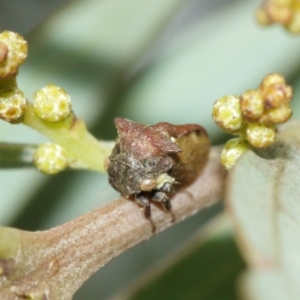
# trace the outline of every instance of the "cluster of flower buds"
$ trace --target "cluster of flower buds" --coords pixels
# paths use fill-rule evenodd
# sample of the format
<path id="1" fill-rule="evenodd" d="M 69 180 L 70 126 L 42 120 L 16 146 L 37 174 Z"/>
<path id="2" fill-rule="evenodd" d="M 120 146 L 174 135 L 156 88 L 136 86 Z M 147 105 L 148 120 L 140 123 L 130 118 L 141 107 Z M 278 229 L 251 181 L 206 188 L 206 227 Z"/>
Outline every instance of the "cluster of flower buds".
<path id="1" fill-rule="evenodd" d="M 286 122 L 292 115 L 292 110 L 289 104 L 293 95 L 292 88 L 285 83 L 284 77 L 279 74 L 274 73 L 265 77 L 257 90 L 248 90 L 239 97 L 230 95 L 221 98 L 216 101 L 213 107 L 213 117 L 218 126 L 228 133 L 234 134 L 239 136 L 238 138 L 228 141 L 223 150 L 221 158 L 223 165 L 228 169 L 232 167 L 239 156 L 248 149 L 252 147 L 264 149 L 273 144 L 276 139 L 276 129 L 275 125 Z"/>
<path id="2" fill-rule="evenodd" d="M 26 107 L 26 99 L 22 91 L 17 88 L 16 77 L 19 67 L 25 60 L 27 56 L 27 42 L 19 34 L 9 31 L 0 32 L 0 118 L 11 123 L 20 123 Z"/>
<path id="3" fill-rule="evenodd" d="M 65 90 L 53 84 L 50 84 L 35 92 L 33 99 L 33 108 L 34 112 L 39 119 L 50 124 L 62 122 L 68 118 L 71 114 L 71 97 Z M 36 151 L 34 157 L 34 164 L 43 173 L 52 175 L 64 170 L 68 167 L 68 160 L 66 150 L 60 145 L 52 143 L 47 143 L 39 146 Z"/>
<path id="4" fill-rule="evenodd" d="M 257 9 L 256 16 L 259 23 L 263 25 L 269 25 L 274 23 L 278 23 L 283 25 L 288 30 L 293 33 L 298 34 L 300 33 L 300 0 L 268 0 L 264 1 L 263 5 Z"/>
<path id="5" fill-rule="evenodd" d="M 21 35 L 10 31 L 5 31 L 0 34 L 0 118 L 11 123 L 21 123 L 26 117 L 26 110 L 29 104 L 26 100 L 25 96 L 22 91 L 18 88 L 16 78 L 18 74 L 19 68 L 26 59 L 28 50 L 27 43 Z M 35 93 L 33 108 L 36 117 L 46 122 L 53 123 L 64 121 L 71 113 L 71 99 L 67 92 L 61 88 L 54 85 L 48 85 Z M 57 144 L 48 143 L 39 146 L 34 156 L 33 162 L 39 170 L 47 174 L 55 174 L 67 168 L 68 162 L 66 152 L 64 148 Z"/>

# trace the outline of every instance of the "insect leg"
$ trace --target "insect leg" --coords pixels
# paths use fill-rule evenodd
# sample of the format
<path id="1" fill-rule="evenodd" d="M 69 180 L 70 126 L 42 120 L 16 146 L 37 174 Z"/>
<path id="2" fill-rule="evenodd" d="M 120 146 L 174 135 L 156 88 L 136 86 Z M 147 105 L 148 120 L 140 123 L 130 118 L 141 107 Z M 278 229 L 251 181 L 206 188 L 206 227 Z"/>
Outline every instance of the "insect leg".
<path id="1" fill-rule="evenodd" d="M 150 202 L 148 198 L 141 193 L 135 195 L 135 200 L 139 205 L 143 206 L 144 210 L 144 214 L 147 219 L 151 219 L 151 213 Z"/>
<path id="2" fill-rule="evenodd" d="M 173 191 L 173 184 L 169 182 L 165 182 L 167 183 L 164 183 L 162 187 L 159 189 L 160 191 L 165 193 L 169 193 Z"/>
<path id="3" fill-rule="evenodd" d="M 141 193 L 135 195 L 135 200 L 139 205 L 143 206 L 144 210 L 144 216 L 150 221 L 152 229 L 153 234 L 154 234 L 156 230 L 156 226 L 151 218 L 151 213 L 150 202 L 148 198 Z"/>
<path id="4" fill-rule="evenodd" d="M 153 194 L 152 200 L 162 203 L 162 204 L 165 209 L 165 210 L 169 211 L 171 208 L 171 204 L 167 195 L 165 192 L 157 191 Z"/>

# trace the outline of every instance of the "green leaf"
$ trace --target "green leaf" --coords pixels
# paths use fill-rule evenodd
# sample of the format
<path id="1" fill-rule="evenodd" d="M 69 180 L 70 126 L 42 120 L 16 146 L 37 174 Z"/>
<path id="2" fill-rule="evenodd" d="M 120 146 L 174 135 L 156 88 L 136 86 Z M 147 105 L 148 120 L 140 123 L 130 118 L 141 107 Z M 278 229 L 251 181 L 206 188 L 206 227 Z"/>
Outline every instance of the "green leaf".
<path id="1" fill-rule="evenodd" d="M 300 151 L 299 120 L 285 125 L 281 130 L 277 143 L 265 150 L 254 152 L 250 151 L 244 154 L 230 173 L 228 186 L 227 203 L 232 214 L 242 251 L 252 270 L 256 271 L 254 284 L 251 275 L 246 283 L 249 289 L 259 288 L 260 280 L 280 281 L 287 296 L 281 299 L 300 299 L 300 287 L 299 283 L 300 269 L 299 251 L 300 247 L 300 187 L 299 183 L 300 173 Z M 273 285 L 264 285 L 263 289 L 270 289 L 268 293 L 272 293 Z M 267 299 L 276 299 L 270 297 Z"/>

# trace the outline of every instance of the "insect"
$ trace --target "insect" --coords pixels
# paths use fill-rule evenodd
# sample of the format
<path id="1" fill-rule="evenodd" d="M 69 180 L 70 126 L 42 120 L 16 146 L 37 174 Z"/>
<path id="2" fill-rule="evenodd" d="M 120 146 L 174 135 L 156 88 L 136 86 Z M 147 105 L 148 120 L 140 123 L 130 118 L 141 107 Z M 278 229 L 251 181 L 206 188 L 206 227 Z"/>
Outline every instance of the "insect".
<path id="1" fill-rule="evenodd" d="M 173 125 L 169 123 L 163 122 L 151 126 L 134 122 L 130 120 L 122 118 L 116 118 L 115 123 L 118 133 L 118 137 L 110 157 L 106 160 L 105 165 L 109 178 L 109 183 L 126 198 L 133 196 L 136 202 L 143 206 L 145 218 L 151 219 L 150 199 L 158 202 L 162 204 L 165 210 L 169 211 L 171 207 L 169 196 L 173 194 L 179 188 L 193 181 L 204 167 L 208 157 L 210 145 L 210 141 L 204 128 L 199 125 L 194 124 L 178 125 Z"/>

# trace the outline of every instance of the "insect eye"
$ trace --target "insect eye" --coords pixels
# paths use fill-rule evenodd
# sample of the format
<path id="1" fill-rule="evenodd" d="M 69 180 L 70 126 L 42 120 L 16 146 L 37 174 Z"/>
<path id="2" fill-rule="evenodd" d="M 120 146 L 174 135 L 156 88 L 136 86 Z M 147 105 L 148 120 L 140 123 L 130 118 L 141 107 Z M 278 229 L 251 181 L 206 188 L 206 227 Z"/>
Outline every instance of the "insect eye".
<path id="1" fill-rule="evenodd" d="M 141 191 L 150 191 L 156 188 L 157 184 L 157 183 L 156 179 L 143 179 L 141 182 L 140 187 Z"/>

